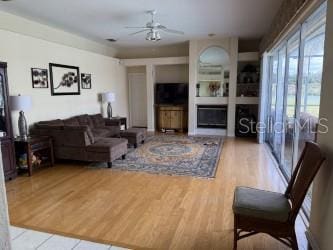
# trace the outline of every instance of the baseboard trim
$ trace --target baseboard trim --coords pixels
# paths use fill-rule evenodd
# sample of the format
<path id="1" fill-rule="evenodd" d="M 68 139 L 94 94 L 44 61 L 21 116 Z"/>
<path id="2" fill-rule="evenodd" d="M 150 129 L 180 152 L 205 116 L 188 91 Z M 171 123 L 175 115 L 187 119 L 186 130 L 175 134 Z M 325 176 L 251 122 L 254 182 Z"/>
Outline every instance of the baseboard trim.
<path id="1" fill-rule="evenodd" d="M 306 237 L 308 241 L 308 249 L 316 250 L 320 250 L 318 243 L 314 236 L 309 228 L 308 227 L 305 233 Z"/>

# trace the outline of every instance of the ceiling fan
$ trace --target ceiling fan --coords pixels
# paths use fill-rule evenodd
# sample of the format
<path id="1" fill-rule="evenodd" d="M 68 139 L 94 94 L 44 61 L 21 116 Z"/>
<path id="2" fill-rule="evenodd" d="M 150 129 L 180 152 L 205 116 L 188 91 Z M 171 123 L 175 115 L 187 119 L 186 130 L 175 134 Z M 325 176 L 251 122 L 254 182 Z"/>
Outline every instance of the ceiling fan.
<path id="1" fill-rule="evenodd" d="M 157 10 L 150 10 L 145 13 L 152 15 L 151 16 L 151 21 L 146 24 L 146 26 L 132 27 L 127 27 L 125 28 L 132 29 L 142 29 L 138 31 L 130 34 L 131 35 L 135 35 L 143 32 L 147 32 L 146 40 L 151 41 L 157 41 L 161 40 L 160 30 L 161 31 L 165 31 L 163 32 L 171 33 L 179 35 L 184 35 L 184 32 L 167 28 L 166 26 L 162 25 L 154 20 L 154 18 L 157 12 L 155 11 Z"/>

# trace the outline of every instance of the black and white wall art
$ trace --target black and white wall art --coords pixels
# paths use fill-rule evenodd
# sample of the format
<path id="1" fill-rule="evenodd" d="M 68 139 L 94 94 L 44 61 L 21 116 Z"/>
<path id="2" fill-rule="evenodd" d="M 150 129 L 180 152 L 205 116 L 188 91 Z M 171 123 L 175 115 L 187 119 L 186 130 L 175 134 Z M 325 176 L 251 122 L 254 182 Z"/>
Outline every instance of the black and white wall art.
<path id="1" fill-rule="evenodd" d="M 48 73 L 47 69 L 33 68 L 31 68 L 32 83 L 32 87 L 35 88 L 48 88 Z"/>
<path id="2" fill-rule="evenodd" d="M 50 72 L 51 94 L 54 95 L 80 95 L 80 78 L 79 67 L 74 66 L 64 65 L 51 63 L 49 64 Z"/>
<path id="3" fill-rule="evenodd" d="M 91 74 L 83 73 L 81 73 L 81 81 L 82 89 L 91 89 Z"/>

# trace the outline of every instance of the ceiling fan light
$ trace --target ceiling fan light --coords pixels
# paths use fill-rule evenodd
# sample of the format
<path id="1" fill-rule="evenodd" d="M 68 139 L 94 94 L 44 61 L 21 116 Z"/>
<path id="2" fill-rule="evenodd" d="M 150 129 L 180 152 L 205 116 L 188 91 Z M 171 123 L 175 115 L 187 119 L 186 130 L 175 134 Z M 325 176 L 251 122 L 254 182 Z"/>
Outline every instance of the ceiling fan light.
<path id="1" fill-rule="evenodd" d="M 146 40 L 151 41 L 157 41 L 161 40 L 161 37 L 159 32 L 155 31 L 151 31 L 147 33 Z"/>
<path id="2" fill-rule="evenodd" d="M 156 39 L 157 41 L 161 40 L 161 37 L 159 32 L 156 32 Z"/>
<path id="3" fill-rule="evenodd" d="M 153 32 L 148 32 L 146 38 L 146 40 L 150 41 L 151 39 L 151 33 Z"/>

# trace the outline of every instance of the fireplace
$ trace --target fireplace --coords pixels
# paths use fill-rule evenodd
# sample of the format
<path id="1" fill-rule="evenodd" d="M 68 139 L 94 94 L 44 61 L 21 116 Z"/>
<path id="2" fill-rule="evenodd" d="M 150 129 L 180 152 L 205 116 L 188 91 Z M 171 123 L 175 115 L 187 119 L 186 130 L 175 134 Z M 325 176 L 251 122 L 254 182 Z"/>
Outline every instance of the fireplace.
<path id="1" fill-rule="evenodd" d="M 227 106 L 223 105 L 198 105 L 197 108 L 197 127 L 200 128 L 227 128 Z"/>

